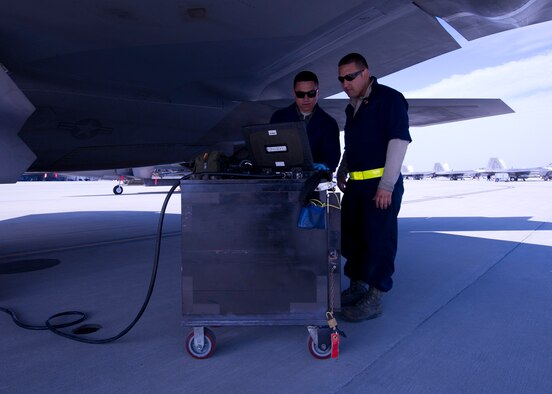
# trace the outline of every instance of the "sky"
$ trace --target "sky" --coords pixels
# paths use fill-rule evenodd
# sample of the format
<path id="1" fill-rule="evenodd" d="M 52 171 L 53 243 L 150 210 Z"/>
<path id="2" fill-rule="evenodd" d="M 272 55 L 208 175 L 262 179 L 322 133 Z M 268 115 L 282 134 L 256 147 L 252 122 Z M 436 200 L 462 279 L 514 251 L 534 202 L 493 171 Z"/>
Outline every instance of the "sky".
<path id="1" fill-rule="evenodd" d="M 378 81 L 400 91 L 408 98 L 500 98 L 516 113 L 441 125 L 410 128 L 413 141 L 409 148 L 403 164 L 413 166 L 415 171 L 430 171 L 436 162 L 448 163 L 452 170 L 464 170 L 486 167 L 490 157 L 497 157 L 503 160 L 508 168 L 522 168 L 543 166 L 552 163 L 552 21 L 503 32 L 469 42 L 456 33 L 452 32 L 462 48 L 382 78 Z"/>

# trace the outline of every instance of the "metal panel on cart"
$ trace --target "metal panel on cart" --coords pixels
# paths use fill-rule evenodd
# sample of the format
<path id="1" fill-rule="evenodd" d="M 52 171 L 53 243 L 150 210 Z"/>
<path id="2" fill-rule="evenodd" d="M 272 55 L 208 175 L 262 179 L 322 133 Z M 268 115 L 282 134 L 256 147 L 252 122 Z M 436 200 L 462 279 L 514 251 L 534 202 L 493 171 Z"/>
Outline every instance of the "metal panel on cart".
<path id="1" fill-rule="evenodd" d="M 289 324 L 323 324 L 328 306 L 328 239 L 339 239 L 334 231 L 319 229 L 301 229 L 296 226 L 301 205 L 300 196 L 305 180 L 193 180 L 181 182 L 182 217 L 182 305 L 185 325 L 266 325 Z"/>

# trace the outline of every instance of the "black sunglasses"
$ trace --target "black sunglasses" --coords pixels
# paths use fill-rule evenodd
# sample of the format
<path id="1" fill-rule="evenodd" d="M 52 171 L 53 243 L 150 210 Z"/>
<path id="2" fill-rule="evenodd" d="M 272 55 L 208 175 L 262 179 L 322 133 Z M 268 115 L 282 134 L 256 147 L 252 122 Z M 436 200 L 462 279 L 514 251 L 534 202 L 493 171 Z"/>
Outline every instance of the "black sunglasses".
<path id="1" fill-rule="evenodd" d="M 340 83 L 344 83 L 344 81 L 352 81 L 366 69 L 363 69 L 356 72 L 348 74 L 344 76 L 338 76 L 338 79 Z"/>
<path id="2" fill-rule="evenodd" d="M 317 92 L 317 90 L 312 90 L 307 92 L 299 91 L 295 91 L 295 94 L 297 98 L 301 99 L 305 97 L 305 95 L 310 98 L 314 98 L 316 96 Z"/>

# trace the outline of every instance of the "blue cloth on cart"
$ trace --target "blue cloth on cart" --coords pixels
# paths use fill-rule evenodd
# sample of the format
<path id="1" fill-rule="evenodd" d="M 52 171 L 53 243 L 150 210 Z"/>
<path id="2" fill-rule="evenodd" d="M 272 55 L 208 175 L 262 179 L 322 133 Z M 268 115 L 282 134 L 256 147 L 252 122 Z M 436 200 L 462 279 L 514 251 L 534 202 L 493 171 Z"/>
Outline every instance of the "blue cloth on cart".
<path id="1" fill-rule="evenodd" d="M 300 212 L 297 227 L 305 229 L 326 229 L 326 224 L 325 218 L 326 216 L 325 207 L 311 202 L 301 208 Z"/>

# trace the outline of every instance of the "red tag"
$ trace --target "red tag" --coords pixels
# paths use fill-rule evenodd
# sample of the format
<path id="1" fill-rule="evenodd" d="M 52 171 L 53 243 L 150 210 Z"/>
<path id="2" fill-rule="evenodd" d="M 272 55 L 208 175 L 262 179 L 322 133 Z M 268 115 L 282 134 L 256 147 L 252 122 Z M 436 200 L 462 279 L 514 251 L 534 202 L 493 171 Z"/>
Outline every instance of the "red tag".
<path id="1" fill-rule="evenodd" d="M 339 352 L 339 339 L 340 341 L 339 334 L 336 332 L 335 332 L 331 334 L 331 358 L 338 358 Z"/>

